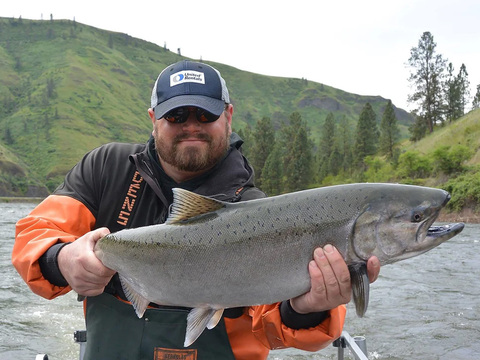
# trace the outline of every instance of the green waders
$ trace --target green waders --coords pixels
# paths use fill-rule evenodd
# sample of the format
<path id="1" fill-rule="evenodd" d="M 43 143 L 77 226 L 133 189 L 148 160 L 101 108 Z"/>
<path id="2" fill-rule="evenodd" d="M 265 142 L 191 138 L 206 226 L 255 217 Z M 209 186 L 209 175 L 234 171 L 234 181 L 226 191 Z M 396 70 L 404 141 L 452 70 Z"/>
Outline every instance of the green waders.
<path id="1" fill-rule="evenodd" d="M 98 296 L 88 298 L 86 314 L 87 342 L 84 360 L 178 360 L 198 360 L 225 359 L 234 360 L 223 318 L 215 328 L 211 330 L 206 329 L 198 339 L 188 348 L 183 348 L 188 310 L 171 308 L 147 309 L 142 319 L 138 318 L 132 306 L 116 299 L 113 295 L 105 293 Z"/>

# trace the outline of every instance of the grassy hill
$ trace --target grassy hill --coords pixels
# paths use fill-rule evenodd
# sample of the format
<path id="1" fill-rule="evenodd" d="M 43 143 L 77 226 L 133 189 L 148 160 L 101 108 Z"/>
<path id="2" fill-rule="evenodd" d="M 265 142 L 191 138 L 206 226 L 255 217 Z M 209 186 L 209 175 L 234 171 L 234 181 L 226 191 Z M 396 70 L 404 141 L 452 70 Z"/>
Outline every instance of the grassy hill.
<path id="1" fill-rule="evenodd" d="M 88 150 L 110 141 L 145 142 L 151 130 L 151 124 L 147 114 L 152 86 L 159 72 L 168 65 L 184 58 L 162 47 L 124 34 L 106 31 L 67 20 L 40 21 L 0 18 L 0 144 L 0 195 L 44 195 L 60 183 L 64 175 Z M 330 111 L 337 117 L 344 115 L 354 126 L 365 103 L 369 102 L 380 119 L 387 100 L 378 96 L 361 96 L 303 79 L 272 77 L 242 71 L 224 64 L 210 63 L 220 70 L 227 82 L 235 108 L 234 128 L 238 130 L 248 124 L 252 125 L 263 116 L 269 116 L 277 127 L 294 111 L 299 111 L 311 128 L 313 138 L 318 140 L 321 126 Z M 395 109 L 404 136 L 412 118 L 405 110 Z"/>

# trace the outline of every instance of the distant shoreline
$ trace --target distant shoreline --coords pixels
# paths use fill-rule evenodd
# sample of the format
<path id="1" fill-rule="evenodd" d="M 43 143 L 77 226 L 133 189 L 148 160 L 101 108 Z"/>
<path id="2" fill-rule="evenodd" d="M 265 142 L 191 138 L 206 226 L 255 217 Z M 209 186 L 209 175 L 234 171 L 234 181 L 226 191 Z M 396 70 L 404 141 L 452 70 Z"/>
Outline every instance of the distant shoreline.
<path id="1" fill-rule="evenodd" d="M 39 203 L 45 199 L 44 197 L 0 197 L 0 203 Z"/>

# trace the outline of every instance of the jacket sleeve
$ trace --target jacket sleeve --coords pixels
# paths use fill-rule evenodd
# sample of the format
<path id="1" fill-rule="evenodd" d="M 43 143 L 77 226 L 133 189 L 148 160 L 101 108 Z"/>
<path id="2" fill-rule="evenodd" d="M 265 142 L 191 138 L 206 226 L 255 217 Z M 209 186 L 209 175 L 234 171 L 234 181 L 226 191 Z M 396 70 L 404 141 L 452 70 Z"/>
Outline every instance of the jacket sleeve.
<path id="1" fill-rule="evenodd" d="M 252 331 L 256 338 L 266 347 L 270 349 L 279 349 L 288 347 L 292 347 L 309 351 L 317 351 L 326 347 L 341 336 L 345 318 L 346 311 L 346 307 L 342 305 L 329 311 L 328 317 L 315 327 L 303 329 L 293 329 L 286 326 L 282 321 L 280 313 L 280 303 L 250 307 L 249 313 L 252 318 Z"/>
<path id="2" fill-rule="evenodd" d="M 50 195 L 27 216 L 17 222 L 15 242 L 12 253 L 12 263 L 27 284 L 33 292 L 47 299 L 51 299 L 64 294 L 72 289 L 68 286 L 58 286 L 49 282 L 42 273 L 38 259 L 49 250 L 54 244 L 71 242 L 93 229 L 95 224 L 95 218 L 89 209 L 81 202 L 69 196 L 57 195 Z"/>

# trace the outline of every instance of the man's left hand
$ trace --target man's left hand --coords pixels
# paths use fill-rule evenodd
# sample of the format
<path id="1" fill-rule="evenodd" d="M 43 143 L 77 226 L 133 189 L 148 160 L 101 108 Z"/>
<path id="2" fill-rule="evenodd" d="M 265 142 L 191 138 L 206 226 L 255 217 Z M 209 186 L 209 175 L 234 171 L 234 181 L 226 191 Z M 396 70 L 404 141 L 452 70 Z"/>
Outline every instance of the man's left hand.
<path id="1" fill-rule="evenodd" d="M 317 248 L 314 252 L 314 258 L 309 264 L 309 272 L 311 279 L 311 288 L 309 292 L 290 300 L 291 307 L 298 313 L 302 314 L 325 311 L 332 309 L 340 305 L 348 303 L 351 298 L 351 288 L 350 275 L 348 267 L 343 258 L 336 248 L 331 245 L 327 245 L 323 248 Z M 367 270 L 370 282 L 374 282 L 378 277 L 380 269 L 380 263 L 377 257 L 373 256 L 367 261 Z"/>

